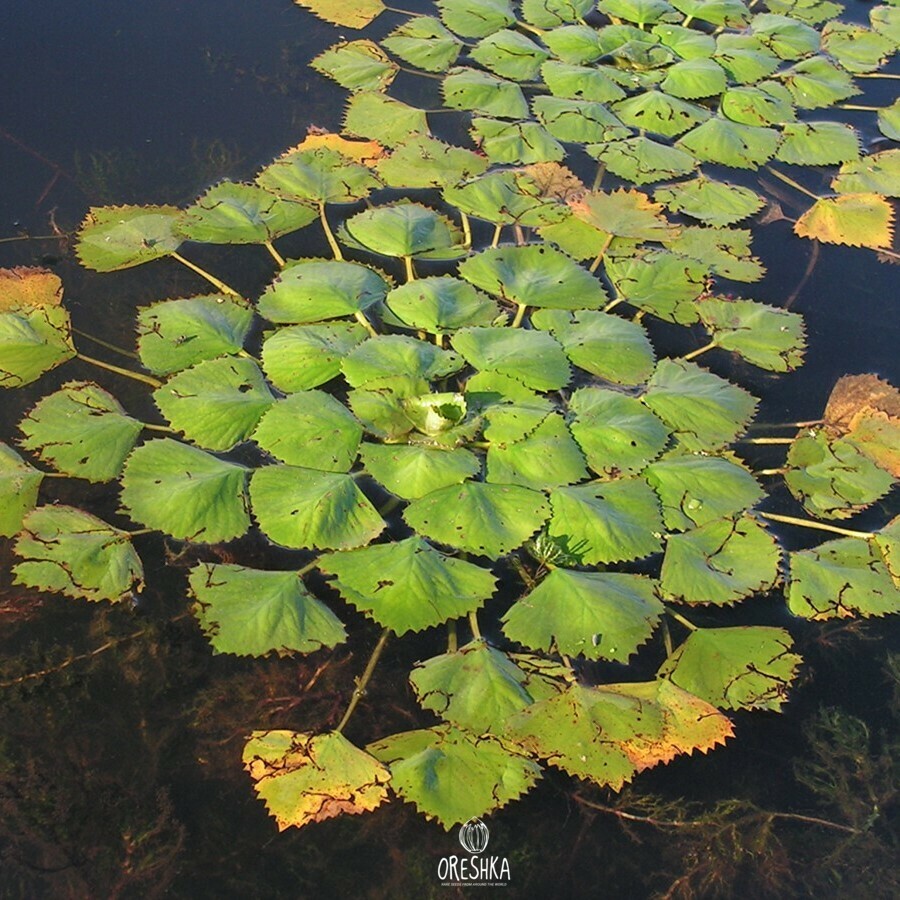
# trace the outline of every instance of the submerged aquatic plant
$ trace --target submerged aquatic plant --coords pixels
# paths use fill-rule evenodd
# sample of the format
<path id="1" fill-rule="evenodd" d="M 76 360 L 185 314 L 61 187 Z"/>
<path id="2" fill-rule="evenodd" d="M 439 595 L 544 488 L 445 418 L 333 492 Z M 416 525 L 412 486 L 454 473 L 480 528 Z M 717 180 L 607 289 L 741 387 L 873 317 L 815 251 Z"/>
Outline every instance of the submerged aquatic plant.
<path id="1" fill-rule="evenodd" d="M 781 709 L 801 661 L 784 626 L 730 623 L 730 607 L 761 592 L 783 592 L 792 614 L 809 621 L 900 612 L 896 519 L 871 533 L 835 525 L 886 496 L 897 476 L 898 391 L 878 378 L 842 382 L 822 421 L 790 438 L 783 479 L 810 519 L 760 511 L 763 488 L 734 450 L 754 417 L 756 398 L 693 360 L 717 347 L 767 371 L 789 372 L 802 363 L 806 338 L 797 313 L 716 292 L 714 278 L 751 282 L 763 274 L 746 230 L 730 227 L 759 211 L 765 202 L 752 188 L 716 180 L 702 164 L 754 168 L 774 157 L 793 165 L 843 164 L 834 189 L 798 221 L 798 234 L 884 249 L 893 220 L 885 196 L 896 193 L 896 150 L 861 159 L 855 133 L 833 123 L 797 122 L 797 110 L 821 108 L 855 93 L 853 76 L 895 48 L 896 23 L 889 7 L 873 10 L 873 29 L 855 39 L 811 27 L 836 13 L 832 3 L 769 3 L 769 13 L 753 13 L 741 3 L 528 2 L 441 0 L 439 17 L 413 16 L 383 41 L 342 41 L 313 63 L 352 91 L 343 135 L 315 133 L 262 169 L 251 184 L 217 183 L 188 208 L 123 206 L 92 209 L 78 233 L 77 254 L 85 267 L 107 273 L 169 257 L 194 270 L 215 292 L 153 303 L 137 313 L 139 372 L 89 357 L 76 349 L 58 278 L 41 270 L 6 270 L 0 279 L 0 385 L 17 388 L 75 357 L 149 385 L 165 424 L 141 422 L 93 381 L 72 381 L 42 398 L 20 423 L 20 447 L 53 471 L 0 444 L 0 528 L 15 539 L 18 583 L 96 601 L 122 601 L 143 588 L 144 570 L 133 541 L 150 530 L 203 547 L 258 533 L 279 552 L 279 569 L 253 568 L 208 555 L 188 576 L 196 617 L 215 652 L 249 656 L 316 652 L 340 644 L 360 621 L 332 609 L 335 595 L 383 628 L 341 719 L 310 731 L 254 731 L 243 752 L 246 768 L 280 828 L 375 809 L 394 792 L 446 827 L 501 807 L 533 787 L 545 764 L 613 790 L 680 754 L 709 750 L 731 737 L 730 709 Z M 409 681 L 421 706 L 440 722 L 354 745 L 344 733 L 390 637 L 445 628 L 446 651 L 414 666 Z M 454 146 L 429 133 L 429 114 L 384 94 L 401 68 L 394 58 L 440 76 L 446 108 L 469 114 L 477 149 Z M 180 252 L 188 244 L 260 244 L 279 269 L 253 302 Z M 131 533 L 72 506 L 37 502 L 50 474 L 121 484 L 121 511 L 141 527 Z M 659 358 L 643 320 L 704 328 L 708 342 L 680 358 Z M 275 241 L 317 222 L 333 257 L 285 259 Z M 361 28 L 385 9 L 378 0 L 353 6 L 320 0 L 303 4 L 337 24 Z M 785 555 L 770 528 L 771 520 L 840 536 Z M 610 191 L 585 185 L 562 160 L 576 168 L 581 147 L 618 180 Z M 622 680 L 594 663 L 630 664 L 639 652 L 657 671 L 652 680 Z M 516 595 L 499 620 L 490 606 L 478 620 L 501 582 Z"/>

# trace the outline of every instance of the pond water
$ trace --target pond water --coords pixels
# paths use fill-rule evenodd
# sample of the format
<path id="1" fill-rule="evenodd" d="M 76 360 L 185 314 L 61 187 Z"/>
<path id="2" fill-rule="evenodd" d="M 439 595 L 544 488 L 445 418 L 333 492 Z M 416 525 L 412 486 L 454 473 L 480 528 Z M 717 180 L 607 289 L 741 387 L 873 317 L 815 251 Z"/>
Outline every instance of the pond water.
<path id="1" fill-rule="evenodd" d="M 239 766 L 244 736 L 255 727 L 292 727 L 334 716 L 377 631 L 358 634 L 321 673 L 319 658 L 254 661 L 213 655 L 184 611 L 184 570 L 192 558 L 152 537 L 147 556 L 153 588 L 134 609 L 104 608 L 35 594 L 10 586 L 10 542 L 0 543 L 0 813 L 0 898 L 151 897 L 441 897 L 457 893 L 438 884 L 438 860 L 458 850 L 457 838 L 398 802 L 375 813 L 278 833 Z M 45 0 L 4 0 L 0 19 L 0 266 L 45 265 L 62 276 L 75 325 L 108 340 L 125 341 L 136 308 L 154 299 L 197 292 L 192 276 L 171 266 L 101 276 L 79 267 L 67 239 L 91 204 L 169 202 L 184 205 L 220 178 L 242 179 L 303 137 L 310 124 L 339 131 L 344 93 L 307 68 L 308 60 L 336 40 L 336 30 L 284 0 L 164 0 L 76 4 Z M 839 820 L 845 807 L 819 799 L 793 777 L 794 760 L 811 757 L 808 729 L 825 706 L 866 722 L 873 736 L 846 787 L 850 796 L 883 790 L 894 776 L 885 755 L 897 747 L 899 710 L 884 669 L 887 651 L 900 649 L 894 624 L 882 622 L 805 638 L 807 668 L 784 714 L 737 715 L 738 739 L 706 757 L 683 759 L 637 779 L 635 794 L 657 798 L 642 814 L 659 819 L 708 815 L 717 801 L 732 800 L 741 812 L 741 851 L 724 870 L 722 896 L 896 896 L 897 809 L 848 846 L 840 830 L 783 819 L 771 841 L 753 808 Z M 837 376 L 872 371 L 898 383 L 897 270 L 866 251 L 801 242 L 783 220 L 759 229 L 754 246 L 769 273 L 744 294 L 804 313 L 810 338 L 807 362 L 798 372 L 774 378 L 745 366 L 740 381 L 762 398 L 761 422 L 817 419 Z M 642 898 L 667 890 L 697 859 L 729 847 L 726 829 L 657 828 L 580 805 L 573 795 L 601 798 L 553 772 L 525 800 L 489 817 L 492 850 L 509 858 L 513 879 L 506 896 Z M 378 714 L 400 727 L 415 727 L 405 674 L 411 661 L 435 653 L 421 636 L 390 655 L 357 722 L 361 734 Z M 217 255 L 217 270 L 240 287 L 259 284 L 271 270 L 266 252 L 236 248 Z M 4 435 L 35 398 L 10 391 L 0 399 Z M 865 101 L 881 106 L 891 100 L 891 82 L 873 83 Z M 47 375 L 47 385 L 88 375 L 74 367 Z M 75 502 L 85 487 L 63 485 L 57 497 Z M 749 461 L 777 466 L 778 456 L 760 449 Z M 707 362 L 725 376 L 733 363 L 723 355 Z M 859 528 L 884 517 L 881 508 L 855 519 Z M 863 21 L 869 5 L 852 1 L 848 14 Z M 149 401 L 140 389 L 129 397 L 137 414 Z M 876 132 L 861 130 L 867 147 L 880 140 Z M 294 252 L 324 253 L 323 243 Z M 820 881 L 819 860 L 834 878 Z M 770 509 L 789 499 L 775 491 Z"/>

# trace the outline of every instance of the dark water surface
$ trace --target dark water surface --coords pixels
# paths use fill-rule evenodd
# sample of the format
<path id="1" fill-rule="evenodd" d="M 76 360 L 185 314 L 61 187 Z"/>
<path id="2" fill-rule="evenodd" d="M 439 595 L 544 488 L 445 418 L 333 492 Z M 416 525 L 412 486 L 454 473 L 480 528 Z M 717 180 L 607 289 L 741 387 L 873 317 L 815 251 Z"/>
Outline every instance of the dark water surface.
<path id="1" fill-rule="evenodd" d="M 239 767 L 244 735 L 255 727 L 310 729 L 336 718 L 377 632 L 363 628 L 318 677 L 319 659 L 253 661 L 213 656 L 184 611 L 184 573 L 192 559 L 150 537 L 141 547 L 153 589 L 134 611 L 37 596 L 0 582 L 0 683 L 83 656 L 52 674 L 0 689 L 0 898 L 113 897 L 257 898 L 453 896 L 437 882 L 437 859 L 458 851 L 457 839 L 398 801 L 376 813 L 278 834 Z M 309 124 L 339 129 L 344 93 L 305 67 L 308 60 L 337 39 L 338 31 L 282 0 L 3 1 L 0 20 L 0 238 L 72 232 L 91 204 L 167 202 L 185 204 L 220 177 L 246 178 L 287 147 L 302 140 Z M 886 648 L 898 649 L 896 628 L 880 622 L 849 638 L 835 631 L 827 643 L 807 634 L 802 650 L 809 661 L 784 715 L 738 715 L 736 741 L 707 757 L 686 759 L 637 779 L 637 792 L 706 803 L 733 796 L 771 810 L 840 818 L 794 780 L 791 761 L 811 754 L 805 731 L 821 706 L 836 707 L 869 723 L 873 760 L 898 740 L 884 667 Z M 838 375 L 874 371 L 898 383 L 897 271 L 865 251 L 823 246 L 807 278 L 812 247 L 781 221 L 761 229 L 754 246 L 770 271 L 761 283 L 737 288 L 746 296 L 780 305 L 797 292 L 791 308 L 806 315 L 811 347 L 805 367 L 777 379 L 713 354 L 703 360 L 721 375 L 731 373 L 763 399 L 760 421 L 817 419 Z M 514 879 L 505 896 L 643 898 L 665 889 L 697 857 L 715 850 L 678 828 L 660 830 L 584 808 L 572 794 L 609 801 L 551 771 L 528 798 L 489 818 L 492 851 L 509 858 Z M 790 824 L 774 847 L 749 830 L 722 895 L 892 897 L 892 831 L 887 821 L 875 824 L 878 840 L 832 862 L 836 830 Z M 191 274 L 169 262 L 103 277 L 79 268 L 63 239 L 0 242 L 0 265 L 50 265 L 63 279 L 76 325 L 121 343 L 131 331 L 133 309 L 154 299 L 204 291 Z M 411 662 L 436 652 L 426 635 L 397 643 L 348 732 L 351 740 L 416 725 L 405 675 Z M 248 290 L 270 276 L 270 261 L 259 248 L 232 248 L 215 257 L 216 272 Z M 37 394 L 20 391 L 0 397 L 4 436 Z M 55 497 L 94 504 L 105 488 L 62 483 Z M 44 378 L 41 389 L 89 374 L 73 364 Z M 870 83 L 864 102 L 890 103 L 890 82 Z M 853 789 L 861 794 L 884 773 L 872 760 Z M 824 889 L 812 876 L 820 861 L 838 872 Z M 122 398 L 137 415 L 150 403 L 139 389 Z M 759 452 L 751 462 L 777 466 L 780 456 Z M 10 548 L 0 543 L 0 570 L 9 571 Z M 294 253 L 321 253 L 325 247 L 296 245 Z M 884 518 L 877 508 L 853 527 Z M 857 1 L 851 14 L 862 19 L 869 6 Z M 96 378 L 122 396 L 121 382 Z"/>

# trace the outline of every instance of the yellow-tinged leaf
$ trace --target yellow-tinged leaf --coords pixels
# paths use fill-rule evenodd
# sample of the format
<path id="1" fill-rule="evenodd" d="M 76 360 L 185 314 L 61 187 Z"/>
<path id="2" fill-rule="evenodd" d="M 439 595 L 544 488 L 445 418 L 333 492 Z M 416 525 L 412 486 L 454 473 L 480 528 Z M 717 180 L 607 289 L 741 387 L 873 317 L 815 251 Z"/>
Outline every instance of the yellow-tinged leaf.
<path id="1" fill-rule="evenodd" d="M 46 269 L 37 267 L 14 267 L 0 270 L 0 312 L 12 312 L 57 306 L 61 304 L 63 292 L 62 283 L 58 276 Z"/>
<path id="2" fill-rule="evenodd" d="M 359 30 L 364 28 L 374 20 L 385 9 L 385 5 L 379 0 L 329 0 L 294 0 L 297 4 L 307 9 L 320 18 L 330 23 Z"/>
<path id="3" fill-rule="evenodd" d="M 524 171 L 533 179 L 540 191 L 540 196 L 567 201 L 583 194 L 586 189 L 581 180 L 568 168 L 557 162 L 541 162 L 524 167 Z"/>
<path id="4" fill-rule="evenodd" d="M 590 192 L 568 203 L 577 218 L 610 235 L 641 240 L 670 240 L 674 233 L 673 227 L 663 215 L 664 207 L 650 200 L 645 193 L 635 190 L 618 189 L 612 192 Z"/>
<path id="5" fill-rule="evenodd" d="M 376 141 L 370 140 L 355 140 L 346 138 L 338 134 L 329 132 L 312 127 L 303 142 L 285 152 L 283 156 L 295 152 L 318 149 L 324 147 L 333 150 L 350 159 L 368 166 L 385 156 L 387 152 L 383 145 Z"/>
<path id="6" fill-rule="evenodd" d="M 892 206 L 883 196 L 873 193 L 854 193 L 831 198 L 821 198 L 797 220 L 794 230 L 797 235 L 829 243 L 876 248 L 889 248 L 892 244 L 894 212 Z"/>
<path id="7" fill-rule="evenodd" d="M 387 784 L 390 779 L 390 771 L 371 755 L 356 747 L 338 732 L 314 735 L 281 730 L 252 732 L 243 752 L 243 762 L 255 784 L 256 791 L 277 823 L 279 830 L 321 821 L 343 814 L 359 814 L 376 809 L 387 797 Z"/>

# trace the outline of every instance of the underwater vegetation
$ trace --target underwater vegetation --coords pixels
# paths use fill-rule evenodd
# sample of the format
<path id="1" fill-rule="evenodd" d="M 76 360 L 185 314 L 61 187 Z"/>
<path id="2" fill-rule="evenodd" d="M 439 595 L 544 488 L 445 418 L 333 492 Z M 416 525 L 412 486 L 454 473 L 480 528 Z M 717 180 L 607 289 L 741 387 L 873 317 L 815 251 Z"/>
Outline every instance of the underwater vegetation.
<path id="1" fill-rule="evenodd" d="M 360 634 L 372 650 L 340 708 L 292 728 L 255 730 L 244 745 L 243 765 L 279 829 L 375 810 L 394 793 L 446 828 L 504 806 L 533 789 L 548 767 L 618 792 L 644 771 L 731 739 L 737 710 L 781 710 L 802 663 L 791 631 L 900 612 L 899 523 L 891 514 L 891 490 L 900 472 L 900 391 L 874 374 L 847 375 L 838 382 L 820 419 L 779 438 L 753 432 L 757 398 L 696 360 L 718 350 L 766 372 L 789 373 L 803 363 L 806 336 L 800 315 L 719 289 L 720 282 L 751 284 L 764 274 L 744 223 L 768 204 L 739 174 L 763 166 L 808 204 L 793 226 L 797 237 L 864 248 L 890 260 L 900 150 L 863 154 L 852 126 L 809 117 L 853 97 L 898 46 L 897 6 L 873 7 L 869 26 L 841 23 L 836 3 L 666 0 L 442 0 L 432 16 L 411 15 L 382 40 L 341 40 L 311 63 L 350 92 L 342 135 L 315 130 L 244 183 L 222 181 L 187 206 L 95 206 L 79 228 L 74 250 L 86 268 L 108 273 L 167 259 L 206 281 L 206 293 L 162 299 L 138 311 L 136 356 L 126 348 L 112 364 L 77 347 L 58 276 L 34 267 L 0 271 L 0 387 L 16 389 L 75 359 L 151 390 L 158 420 L 144 422 L 97 382 L 76 379 L 41 397 L 22 419 L 14 442 L 0 445 L 0 534 L 13 539 L 18 584 L 96 603 L 129 604 L 145 590 L 145 558 L 159 533 L 188 558 L 192 613 L 215 653 L 246 657 L 320 655 Z M 386 647 L 422 632 L 432 650 L 408 672 L 415 728 L 357 734 L 354 722 Z M 735 848 L 730 835 L 770 829 L 776 815 L 738 806 L 712 813 L 681 895 L 718 889 L 708 847 Z M 194 260 L 223 244 L 265 247 L 275 274 L 250 297 Z M 785 463 L 776 472 L 795 500 L 795 515 L 770 512 L 758 477 L 736 451 L 743 444 L 785 444 Z M 118 490 L 119 525 L 57 498 L 54 489 L 72 478 Z M 353 4 L 308 0 L 301 5 L 344 28 L 363 28 L 390 11 L 377 0 Z M 387 93 L 410 66 L 440 85 L 440 109 L 423 110 Z M 823 747 L 865 742 L 854 725 L 831 718 L 820 725 Z M 325 240 L 330 257 L 291 257 L 292 235 L 309 227 Z M 704 341 L 682 356 L 667 356 L 654 322 Z M 821 543 L 785 552 L 777 529 L 807 528 Z M 835 167 L 829 193 L 820 195 L 797 180 L 821 165 Z M 897 140 L 897 104 L 875 113 L 884 137 Z M 437 137 L 447 118 L 470 133 L 469 146 Z M 880 527 L 848 528 L 847 520 L 876 505 Z M 811 763 L 800 777 L 816 793 L 824 772 Z M 178 833 L 160 799 L 158 829 Z"/>

